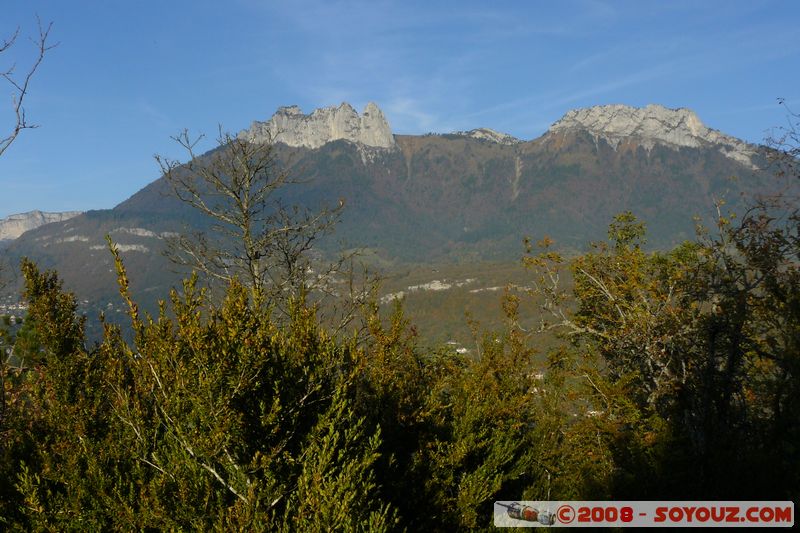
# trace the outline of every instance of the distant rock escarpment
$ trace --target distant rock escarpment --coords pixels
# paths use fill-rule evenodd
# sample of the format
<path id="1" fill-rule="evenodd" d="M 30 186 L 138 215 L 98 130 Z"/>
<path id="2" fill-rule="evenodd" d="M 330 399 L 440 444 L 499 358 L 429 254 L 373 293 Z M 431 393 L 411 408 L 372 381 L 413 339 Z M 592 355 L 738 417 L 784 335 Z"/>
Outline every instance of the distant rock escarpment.
<path id="1" fill-rule="evenodd" d="M 731 210 L 739 211 L 747 197 L 774 187 L 763 149 L 705 126 L 693 111 L 652 105 L 643 108 L 609 105 L 569 111 L 541 137 L 525 141 L 485 127 L 456 133 L 416 135 L 392 134 L 388 122 L 376 105 L 368 104 L 361 114 L 346 103 L 305 114 L 296 106 L 282 107 L 267 122 L 256 122 L 239 136 L 254 142 L 275 142 L 275 164 L 289 171 L 295 183 L 280 190 L 280 201 L 286 205 L 312 208 L 346 203 L 335 233 L 317 242 L 315 251 L 322 255 L 338 250 L 339 245 L 367 250 L 383 264 L 426 261 L 519 260 L 525 238 L 550 237 L 565 249 L 580 250 L 586 242 L 606 239 L 606 225 L 620 212 L 630 210 L 648 224 L 648 245 L 665 250 L 694 237 L 696 216 L 707 225 L 713 223 L 715 201 L 725 197 Z M 91 211 L 70 220 L 33 229 L 7 245 L 2 255 L 13 263 L 26 256 L 47 268 L 56 268 L 68 288 L 105 310 L 117 307 L 118 293 L 112 258 L 105 247 L 105 235 L 110 235 L 124 253 L 134 293 L 142 295 L 142 304 L 157 313 L 157 298 L 181 282 L 162 254 L 170 236 L 208 231 L 213 222 L 173 196 L 171 186 L 161 177 L 112 210 Z"/>
<path id="2" fill-rule="evenodd" d="M 65 212 L 44 212 L 35 210 L 29 212 L 11 215 L 0 220 L 0 241 L 10 241 L 16 239 L 25 232 L 53 222 L 61 222 L 81 214 L 79 211 Z"/>
<path id="3" fill-rule="evenodd" d="M 455 135 L 467 137 L 483 141 L 491 142 L 504 145 L 514 145 L 523 142 L 519 139 L 508 134 L 496 131 L 489 128 L 479 128 L 466 131 L 459 131 L 452 133 Z"/>
<path id="4" fill-rule="evenodd" d="M 686 147 L 694 148 L 713 147 L 727 157 L 750 168 L 754 167 L 752 159 L 757 148 L 741 140 L 705 126 L 694 112 L 686 108 L 672 109 L 652 104 L 642 108 L 620 105 L 607 105 L 571 110 L 549 128 L 549 133 L 557 133 L 575 130 L 583 130 L 615 147 L 622 141 L 635 140 L 643 147 L 650 149 L 657 144 L 673 148 Z"/>
<path id="5" fill-rule="evenodd" d="M 318 109 L 307 115 L 297 106 L 280 107 L 270 120 L 263 122 L 253 122 L 250 128 L 240 133 L 239 137 L 255 142 L 270 142 L 283 143 L 289 146 L 315 149 L 335 140 L 345 140 L 365 146 L 390 149 L 395 147 L 395 140 L 384 114 L 376 104 L 369 102 L 361 115 L 349 104 L 343 103 L 337 107 L 330 107 Z"/>

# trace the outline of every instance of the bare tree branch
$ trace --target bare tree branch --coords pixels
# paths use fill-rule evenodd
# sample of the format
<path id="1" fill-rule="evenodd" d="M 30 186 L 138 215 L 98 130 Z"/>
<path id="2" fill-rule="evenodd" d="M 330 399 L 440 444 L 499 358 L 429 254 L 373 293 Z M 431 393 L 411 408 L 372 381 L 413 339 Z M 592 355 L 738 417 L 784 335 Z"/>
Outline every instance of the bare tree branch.
<path id="1" fill-rule="evenodd" d="M 41 24 L 41 20 L 37 17 L 38 35 L 37 39 L 31 39 L 37 50 L 37 55 L 31 66 L 21 75 L 17 76 L 16 63 L 0 73 L 0 77 L 12 87 L 12 109 L 15 118 L 10 132 L 4 137 L 0 138 L 0 156 L 5 152 L 23 130 L 39 127 L 29 122 L 26 113 L 24 102 L 29 90 L 31 80 L 38 69 L 48 51 L 54 48 L 57 44 L 47 44 L 52 27 L 52 22 L 45 27 Z M 18 27 L 11 37 L 0 44 L 0 54 L 8 51 L 14 46 L 20 34 Z"/>
<path id="2" fill-rule="evenodd" d="M 368 275 L 360 279 L 363 283 L 357 290 L 352 270 L 353 253 L 341 255 L 331 262 L 323 261 L 316 251 L 320 239 L 332 233 L 345 205 L 341 199 L 336 207 L 324 207 L 314 210 L 296 205 L 288 205 L 282 200 L 288 186 L 299 183 L 276 161 L 275 147 L 272 142 L 253 143 L 225 132 L 220 128 L 216 150 L 204 155 L 197 154 L 196 149 L 203 136 L 194 138 L 185 130 L 173 138 L 188 156 L 186 163 L 158 156 L 157 161 L 175 196 L 207 217 L 211 223 L 208 231 L 181 235 L 168 240 L 167 256 L 173 263 L 202 273 L 209 280 L 227 284 L 235 279 L 249 287 L 254 305 L 271 307 L 280 316 L 288 316 L 290 300 L 301 297 L 318 304 L 330 300 L 334 303 L 325 307 L 335 313 L 330 322 L 337 332 L 349 325 L 373 288 Z"/>

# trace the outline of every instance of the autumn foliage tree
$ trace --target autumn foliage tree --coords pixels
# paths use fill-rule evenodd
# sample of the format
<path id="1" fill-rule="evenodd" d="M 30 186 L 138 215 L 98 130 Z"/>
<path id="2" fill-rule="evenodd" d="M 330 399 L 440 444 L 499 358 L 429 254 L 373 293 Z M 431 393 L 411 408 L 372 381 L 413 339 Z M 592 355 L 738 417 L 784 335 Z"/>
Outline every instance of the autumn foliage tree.
<path id="1" fill-rule="evenodd" d="M 668 251 L 648 251 L 645 225 L 628 212 L 612 219 L 607 240 L 568 258 L 546 239 L 526 256 L 542 320 L 532 329 L 521 315 L 520 295 L 508 290 L 500 303 L 507 321 L 497 332 L 474 325 L 475 354 L 423 348 L 400 303 L 387 315 L 375 301 L 361 308 L 365 331 L 345 335 L 320 319 L 317 302 L 306 300 L 304 291 L 281 291 L 282 314 L 276 318 L 269 294 L 232 275 L 221 298 L 211 298 L 193 275 L 150 317 L 139 310 L 117 247 L 108 239 L 129 321 L 124 325 L 104 323 L 104 339 L 90 346 L 74 295 L 64 291 L 56 274 L 22 262 L 32 335 L 30 364 L 5 382 L 0 473 L 12 483 L 0 485 L 0 519 L 7 528 L 45 530 L 404 530 L 443 531 L 490 528 L 494 500 L 713 499 L 796 500 L 800 467 L 800 231 L 798 198 L 785 192 L 752 200 L 750 209 L 734 218 L 721 207 L 713 229 L 698 228 L 698 238 Z M 776 151 L 777 162 L 794 169 L 794 154 Z"/>
<path id="2" fill-rule="evenodd" d="M 549 249 L 529 257 L 528 262 L 539 274 L 535 291 L 544 297 L 544 309 L 551 319 L 542 323 L 541 330 L 558 330 L 565 340 L 559 365 L 568 360 L 574 401 L 564 403 L 576 413 L 591 411 L 591 426 L 606 458 L 605 496 L 754 498 L 759 497 L 790 498 L 798 489 L 793 473 L 798 468 L 798 423 L 789 412 L 797 406 L 798 322 L 798 210 L 793 198 L 785 194 L 755 203 L 739 220 L 720 214 L 714 234 L 701 228 L 697 242 L 687 243 L 667 253 L 643 251 L 644 226 L 629 213 L 618 216 L 610 227 L 608 243 L 596 243 L 590 252 L 568 261 Z M 572 295 L 560 288 L 558 282 L 566 267 L 575 281 Z M 596 457 L 598 450 L 584 450 Z"/>

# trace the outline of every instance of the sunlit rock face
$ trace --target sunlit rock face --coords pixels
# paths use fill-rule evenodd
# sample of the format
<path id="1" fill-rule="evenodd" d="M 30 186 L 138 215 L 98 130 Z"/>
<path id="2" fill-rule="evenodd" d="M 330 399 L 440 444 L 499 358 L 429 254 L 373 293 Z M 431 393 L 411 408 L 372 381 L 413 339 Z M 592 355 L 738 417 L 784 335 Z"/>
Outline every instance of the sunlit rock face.
<path id="1" fill-rule="evenodd" d="M 81 212 L 62 212 L 58 213 L 46 212 L 36 210 L 34 211 L 12 215 L 0 220 L 0 241 L 8 241 L 16 239 L 25 232 L 50 223 L 63 221 L 81 214 Z"/>
<path id="2" fill-rule="evenodd" d="M 603 139 L 614 148 L 623 140 L 634 138 L 639 140 L 642 146 L 649 149 L 658 144 L 675 148 L 717 145 L 720 152 L 726 156 L 753 168 L 752 158 L 756 148 L 736 138 L 706 127 L 694 112 L 685 108 L 671 109 L 658 105 L 652 104 L 642 108 L 620 105 L 607 105 L 571 110 L 549 128 L 550 134 L 573 130 L 585 130 L 598 139 Z"/>
<path id="3" fill-rule="evenodd" d="M 280 107 L 268 122 L 254 122 L 249 129 L 241 132 L 238 136 L 253 142 L 279 142 L 296 147 L 318 148 L 329 142 L 342 139 L 370 147 L 385 148 L 395 148 L 395 140 L 384 114 L 376 104 L 369 102 L 360 115 L 349 103 L 343 103 L 337 107 L 320 108 L 307 115 L 297 106 Z"/>
<path id="4" fill-rule="evenodd" d="M 458 135 L 494 143 L 506 145 L 512 145 L 521 143 L 522 141 L 506 133 L 501 132 L 488 128 L 478 128 L 467 131 L 462 131 L 454 132 L 454 135 Z"/>

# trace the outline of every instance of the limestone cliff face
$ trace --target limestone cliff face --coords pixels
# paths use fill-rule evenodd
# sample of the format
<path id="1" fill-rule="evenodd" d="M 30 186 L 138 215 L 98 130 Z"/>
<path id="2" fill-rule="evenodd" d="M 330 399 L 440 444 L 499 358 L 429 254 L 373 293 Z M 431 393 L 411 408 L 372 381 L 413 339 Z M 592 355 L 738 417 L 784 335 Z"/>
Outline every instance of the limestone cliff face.
<path id="1" fill-rule="evenodd" d="M 320 108 L 307 115 L 297 106 L 282 107 L 266 122 L 254 122 L 249 129 L 241 132 L 239 136 L 254 142 L 281 142 L 290 146 L 314 148 L 318 148 L 329 142 L 342 139 L 370 147 L 385 148 L 395 148 L 395 141 L 385 116 L 376 104 L 369 102 L 361 115 L 349 104 L 343 103 L 337 107 Z"/>
<path id="2" fill-rule="evenodd" d="M 68 212 L 52 213 L 35 210 L 30 212 L 12 215 L 0 220 L 0 241 L 16 239 L 25 232 L 50 223 L 63 221 L 81 214 L 81 212 Z"/>
<path id="3" fill-rule="evenodd" d="M 471 130 L 454 132 L 454 135 L 458 135 L 495 143 L 506 145 L 512 145 L 521 143 L 522 141 L 508 134 L 496 131 L 489 128 L 479 128 Z"/>
<path id="4" fill-rule="evenodd" d="M 755 147 L 704 125 L 693 111 L 685 108 L 673 109 L 651 104 L 643 108 L 638 108 L 622 105 L 608 105 L 572 110 L 567 113 L 549 129 L 550 134 L 577 129 L 588 131 L 597 139 L 602 138 L 614 148 L 623 140 L 633 138 L 637 140 L 646 148 L 652 148 L 656 143 L 675 148 L 682 147 L 698 147 L 710 145 L 717 145 L 720 152 L 726 156 L 748 166 L 753 168 L 752 157 L 755 153 Z"/>

